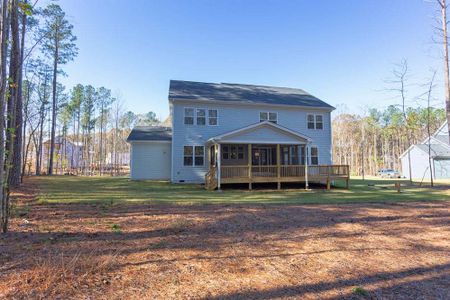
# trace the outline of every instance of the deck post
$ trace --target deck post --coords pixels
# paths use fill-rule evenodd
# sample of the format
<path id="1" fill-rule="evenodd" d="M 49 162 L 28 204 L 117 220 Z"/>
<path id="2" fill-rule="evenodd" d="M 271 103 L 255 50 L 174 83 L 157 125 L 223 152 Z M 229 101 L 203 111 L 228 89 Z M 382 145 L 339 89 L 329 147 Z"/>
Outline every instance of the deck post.
<path id="1" fill-rule="evenodd" d="M 276 156 L 277 168 L 277 189 L 280 190 L 281 188 L 281 175 L 280 158 L 280 144 L 277 144 L 276 152 L 277 158 Z"/>
<path id="2" fill-rule="evenodd" d="M 248 170 L 249 186 L 249 190 L 252 190 L 252 144 L 248 144 L 247 154 L 248 158 Z"/>
<path id="3" fill-rule="evenodd" d="M 330 190 L 330 180 L 331 166 L 328 165 L 327 170 L 327 183 L 326 181 L 327 185 L 327 190 Z"/>
<path id="4" fill-rule="evenodd" d="M 217 155 L 217 183 L 218 189 L 220 192 L 221 188 L 221 154 L 221 144 L 218 144 Z"/>
<path id="5" fill-rule="evenodd" d="M 305 190 L 307 190 L 309 189 L 308 176 L 308 163 L 309 157 L 308 159 L 309 148 L 309 144 L 306 144 L 305 149 Z"/>

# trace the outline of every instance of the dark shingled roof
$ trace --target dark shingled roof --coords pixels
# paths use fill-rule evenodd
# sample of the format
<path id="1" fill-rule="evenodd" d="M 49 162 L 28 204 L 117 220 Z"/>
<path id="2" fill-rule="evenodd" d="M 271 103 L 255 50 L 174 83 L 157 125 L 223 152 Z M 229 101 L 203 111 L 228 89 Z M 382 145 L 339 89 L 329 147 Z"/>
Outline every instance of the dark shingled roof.
<path id="1" fill-rule="evenodd" d="M 334 109 L 334 107 L 300 89 L 280 87 L 222 83 L 210 83 L 170 80 L 169 97 L 170 100 L 220 101 L 247 103 L 258 103 L 276 105 L 288 105 L 327 108 Z"/>
<path id="2" fill-rule="evenodd" d="M 128 143 L 130 141 L 172 141 L 172 129 L 168 127 L 150 126 L 135 126 L 130 133 L 127 139 Z"/>

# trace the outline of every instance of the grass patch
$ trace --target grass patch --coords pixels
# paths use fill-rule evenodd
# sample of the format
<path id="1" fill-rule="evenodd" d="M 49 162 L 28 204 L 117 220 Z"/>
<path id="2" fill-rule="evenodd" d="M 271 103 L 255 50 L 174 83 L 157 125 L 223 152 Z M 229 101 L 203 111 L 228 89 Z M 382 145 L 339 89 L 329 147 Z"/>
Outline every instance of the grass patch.
<path id="1" fill-rule="evenodd" d="M 115 233 L 122 233 L 122 230 L 120 225 L 118 224 L 112 224 L 111 226 L 111 230 Z"/>
<path id="2" fill-rule="evenodd" d="M 338 183 L 338 187 L 329 191 L 321 189 L 314 189 L 308 192 L 302 189 L 266 190 L 256 190 L 250 191 L 244 190 L 228 189 L 221 192 L 211 192 L 204 190 L 201 185 L 179 184 L 172 184 L 167 182 L 147 181 L 133 181 L 124 177 L 88 177 L 66 176 L 45 176 L 32 178 L 38 185 L 41 192 L 38 196 L 38 203 L 99 203 L 103 205 L 105 213 L 112 204 L 131 203 L 146 203 L 179 204 L 187 205 L 223 203 L 234 204 L 307 204 L 330 203 L 353 203 L 376 202 L 450 200 L 450 189 L 422 187 L 417 185 L 408 186 L 406 181 L 401 193 L 397 193 L 394 187 L 395 180 L 372 180 L 352 179 L 350 183 L 350 190 L 344 189 L 342 183 Z"/>
<path id="3" fill-rule="evenodd" d="M 359 296 L 367 297 L 369 294 L 369 292 L 361 286 L 357 286 L 359 287 L 355 287 L 352 289 L 352 293 Z"/>

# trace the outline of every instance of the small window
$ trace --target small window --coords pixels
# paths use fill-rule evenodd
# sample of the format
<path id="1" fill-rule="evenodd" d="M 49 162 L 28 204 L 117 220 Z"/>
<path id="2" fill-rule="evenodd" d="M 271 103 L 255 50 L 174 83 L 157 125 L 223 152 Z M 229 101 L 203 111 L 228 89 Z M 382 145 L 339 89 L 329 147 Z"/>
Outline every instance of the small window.
<path id="1" fill-rule="evenodd" d="M 315 115 L 309 115 L 307 116 L 307 120 L 308 124 L 307 125 L 308 129 L 315 129 L 314 116 Z"/>
<path id="2" fill-rule="evenodd" d="M 311 165 L 318 165 L 318 148 L 316 147 L 311 147 Z"/>
<path id="3" fill-rule="evenodd" d="M 237 159 L 237 146 L 234 146 L 234 145 L 230 147 L 231 151 L 230 152 L 230 159 Z"/>
<path id="4" fill-rule="evenodd" d="M 184 124 L 187 125 L 193 125 L 194 123 L 194 109 L 192 108 L 185 108 L 184 113 Z"/>
<path id="5" fill-rule="evenodd" d="M 229 159 L 229 147 L 227 146 L 223 146 L 222 149 L 222 158 L 225 160 Z"/>
<path id="6" fill-rule="evenodd" d="M 323 116 L 321 115 L 316 115 L 315 117 L 316 123 L 316 127 L 314 128 L 319 129 L 323 129 Z"/>
<path id="7" fill-rule="evenodd" d="M 193 164 L 193 147 L 191 146 L 184 146 L 184 166 L 192 166 Z"/>
<path id="8" fill-rule="evenodd" d="M 260 122 L 263 122 L 268 120 L 268 113 L 266 112 L 260 112 Z"/>
<path id="9" fill-rule="evenodd" d="M 213 109 L 209 109 L 211 110 L 208 110 L 208 124 L 214 126 L 218 124 L 218 114 L 217 110 Z"/>
<path id="10" fill-rule="evenodd" d="M 195 146 L 195 157 L 194 155 L 195 161 L 195 166 L 203 166 L 204 164 L 204 146 Z"/>
<path id="11" fill-rule="evenodd" d="M 269 121 L 273 123 L 277 123 L 277 113 L 273 112 L 260 112 L 260 122 Z"/>
<path id="12" fill-rule="evenodd" d="M 238 159 L 244 159 L 244 147 L 242 146 L 238 146 L 238 152 L 237 150 L 238 154 L 237 152 Z"/>
<path id="13" fill-rule="evenodd" d="M 206 110 L 204 109 L 197 109 L 197 125 L 205 125 L 206 123 Z"/>
<path id="14" fill-rule="evenodd" d="M 277 113 L 269 112 L 269 121 L 273 123 L 277 123 Z"/>

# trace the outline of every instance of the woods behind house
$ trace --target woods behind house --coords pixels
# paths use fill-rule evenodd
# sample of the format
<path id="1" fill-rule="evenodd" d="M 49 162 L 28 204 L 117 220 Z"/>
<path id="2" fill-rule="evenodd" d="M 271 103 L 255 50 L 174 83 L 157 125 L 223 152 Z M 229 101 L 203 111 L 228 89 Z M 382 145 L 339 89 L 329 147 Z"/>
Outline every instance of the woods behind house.
<path id="1" fill-rule="evenodd" d="M 0 227 L 3 232 L 7 232 L 10 203 L 9 198 L 10 186 L 20 186 L 24 175 L 63 174 L 92 175 L 117 175 L 125 172 L 129 159 L 129 149 L 125 140 L 131 128 L 137 125 L 154 125 L 160 123 L 153 112 L 137 114 L 127 110 L 120 92 L 113 92 L 110 87 L 96 86 L 86 83 L 68 87 L 61 83 L 62 77 L 72 75 L 64 73 L 66 64 L 75 60 L 79 52 L 73 26 L 60 6 L 52 2 L 43 8 L 36 5 L 40 2 L 24 0 L 0 0 Z M 334 162 L 338 164 L 349 164 L 353 174 L 375 174 L 379 168 L 400 168 L 399 157 L 410 145 L 419 142 L 438 127 L 450 114 L 450 101 L 448 97 L 448 84 L 446 88 L 447 112 L 440 108 L 431 107 L 429 103 L 420 107 L 405 98 L 405 82 L 408 69 L 404 61 L 394 74 L 395 80 L 390 82 L 398 86 L 394 89 L 401 97 L 401 101 L 382 110 L 371 108 L 368 114 L 360 115 L 342 112 L 336 115 L 333 122 L 333 148 Z M 446 12 L 446 4 L 441 9 Z M 444 42 L 448 38 L 444 33 Z"/>

